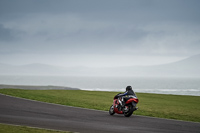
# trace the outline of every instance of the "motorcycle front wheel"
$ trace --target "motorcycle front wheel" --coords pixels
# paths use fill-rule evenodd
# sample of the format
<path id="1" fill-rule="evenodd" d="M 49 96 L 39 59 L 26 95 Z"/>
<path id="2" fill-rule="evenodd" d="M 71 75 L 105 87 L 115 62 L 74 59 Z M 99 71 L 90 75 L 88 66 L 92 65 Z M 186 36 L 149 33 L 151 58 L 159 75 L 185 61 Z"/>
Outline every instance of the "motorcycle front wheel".
<path id="1" fill-rule="evenodd" d="M 114 106 L 112 105 L 109 110 L 109 114 L 112 115 L 116 114 L 115 113 L 114 110 Z"/>

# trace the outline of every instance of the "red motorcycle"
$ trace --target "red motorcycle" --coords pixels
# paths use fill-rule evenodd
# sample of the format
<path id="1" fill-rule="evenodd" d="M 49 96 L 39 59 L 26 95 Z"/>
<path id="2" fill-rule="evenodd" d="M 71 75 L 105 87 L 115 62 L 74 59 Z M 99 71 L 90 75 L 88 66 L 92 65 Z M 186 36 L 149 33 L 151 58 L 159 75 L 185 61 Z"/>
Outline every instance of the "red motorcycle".
<path id="1" fill-rule="evenodd" d="M 123 108 L 122 103 L 122 97 L 118 96 L 121 93 L 117 94 L 114 98 L 113 105 L 110 107 L 109 112 L 110 115 L 114 115 L 115 113 L 120 114 L 124 114 L 125 117 L 130 117 L 133 113 L 134 111 L 138 109 L 136 106 L 136 105 L 138 102 L 139 101 L 137 97 L 135 96 L 134 96 L 127 98 L 126 102 L 125 100 L 125 105 Z"/>

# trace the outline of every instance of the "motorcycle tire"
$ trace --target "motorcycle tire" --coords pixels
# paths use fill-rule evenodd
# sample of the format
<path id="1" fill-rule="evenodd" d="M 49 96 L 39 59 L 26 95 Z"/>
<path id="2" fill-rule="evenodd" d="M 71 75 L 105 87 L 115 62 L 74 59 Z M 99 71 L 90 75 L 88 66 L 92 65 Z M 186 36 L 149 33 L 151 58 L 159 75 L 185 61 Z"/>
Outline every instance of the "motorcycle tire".
<path id="1" fill-rule="evenodd" d="M 114 106 L 112 105 L 109 110 L 109 114 L 112 115 L 116 114 L 115 113 L 114 110 Z"/>
<path id="2" fill-rule="evenodd" d="M 133 114 L 134 110 L 133 106 L 131 105 L 127 106 L 129 107 L 129 109 L 126 113 L 125 111 L 124 114 L 125 117 L 129 117 Z"/>

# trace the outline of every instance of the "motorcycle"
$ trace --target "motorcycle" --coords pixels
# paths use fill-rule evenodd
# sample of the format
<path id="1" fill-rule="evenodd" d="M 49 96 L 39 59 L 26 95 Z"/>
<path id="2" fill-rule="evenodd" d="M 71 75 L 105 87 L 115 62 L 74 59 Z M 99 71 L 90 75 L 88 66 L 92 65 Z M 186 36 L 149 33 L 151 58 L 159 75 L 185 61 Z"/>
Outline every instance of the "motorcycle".
<path id="1" fill-rule="evenodd" d="M 137 97 L 135 96 L 129 97 L 125 103 L 125 105 L 123 108 L 122 103 L 122 97 L 119 96 L 119 94 L 122 94 L 120 93 L 118 94 L 114 97 L 114 99 L 113 104 L 111 106 L 109 110 L 109 114 L 112 115 L 116 114 L 114 113 L 120 114 L 124 114 L 125 117 L 130 117 L 133 113 L 134 111 L 138 109 L 136 106 L 139 101 Z"/>

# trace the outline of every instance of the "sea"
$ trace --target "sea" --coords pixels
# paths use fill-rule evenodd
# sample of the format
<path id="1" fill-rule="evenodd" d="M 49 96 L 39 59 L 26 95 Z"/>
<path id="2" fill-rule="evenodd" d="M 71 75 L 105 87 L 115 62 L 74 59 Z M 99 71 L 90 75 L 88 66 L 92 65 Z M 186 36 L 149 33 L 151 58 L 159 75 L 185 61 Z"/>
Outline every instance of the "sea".
<path id="1" fill-rule="evenodd" d="M 126 87 L 126 86 L 131 85 L 133 89 L 137 94 L 137 92 L 144 93 L 169 94 L 176 95 L 187 95 L 200 96 L 200 77 L 95 77 L 73 76 L 46 76 L 20 75 L 0 75 L 0 84 L 13 85 L 23 85 L 44 86 L 63 86 L 67 87 L 78 88 L 82 90 L 95 91 L 107 91 L 124 92 Z"/>

